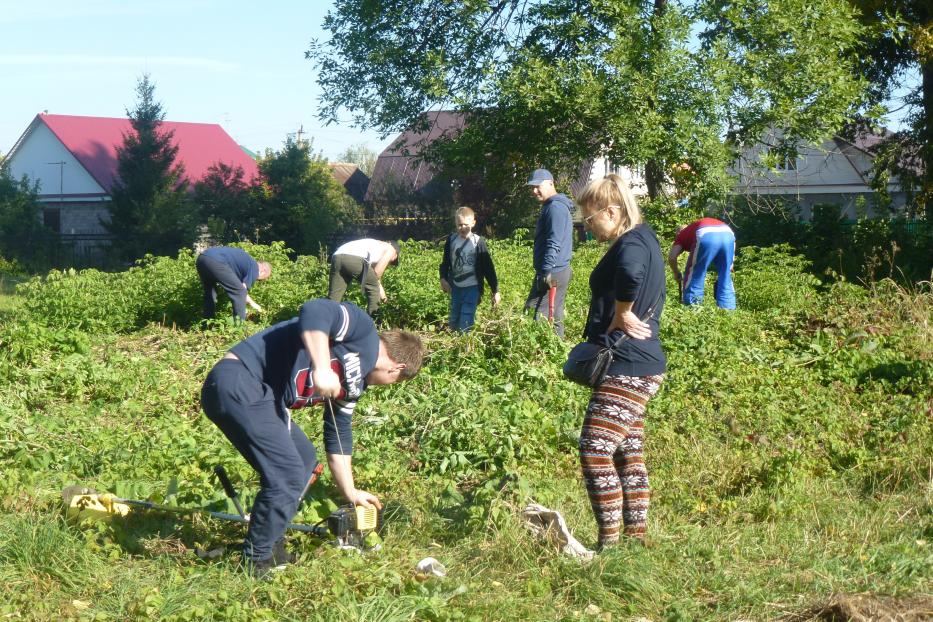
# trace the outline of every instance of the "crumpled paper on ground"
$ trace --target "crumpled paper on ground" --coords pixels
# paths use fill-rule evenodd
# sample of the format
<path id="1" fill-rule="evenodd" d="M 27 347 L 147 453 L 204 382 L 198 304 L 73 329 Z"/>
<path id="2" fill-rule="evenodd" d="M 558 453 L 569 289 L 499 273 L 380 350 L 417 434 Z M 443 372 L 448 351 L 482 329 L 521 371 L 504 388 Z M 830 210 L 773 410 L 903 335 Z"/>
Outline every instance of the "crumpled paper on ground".
<path id="1" fill-rule="evenodd" d="M 442 578 L 447 576 L 447 569 L 438 560 L 432 557 L 427 557 L 418 562 L 416 569 L 417 572 L 423 575 L 431 575 Z"/>
<path id="2" fill-rule="evenodd" d="M 595 553 L 584 546 L 572 535 L 563 517 L 558 511 L 550 509 L 535 503 L 529 503 L 522 512 L 526 526 L 534 533 L 557 545 L 564 554 L 587 560 L 592 559 Z"/>

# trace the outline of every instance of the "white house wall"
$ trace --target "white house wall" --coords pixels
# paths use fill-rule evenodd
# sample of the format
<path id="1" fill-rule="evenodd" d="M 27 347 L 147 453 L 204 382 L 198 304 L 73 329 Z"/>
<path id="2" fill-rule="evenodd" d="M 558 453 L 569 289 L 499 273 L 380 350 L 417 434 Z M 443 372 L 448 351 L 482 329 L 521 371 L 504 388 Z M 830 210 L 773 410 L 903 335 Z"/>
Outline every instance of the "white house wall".
<path id="1" fill-rule="evenodd" d="M 761 163 L 761 158 L 768 148 L 764 143 L 744 150 L 737 166 L 739 181 L 733 192 L 746 196 L 749 200 L 765 202 L 780 199 L 790 200 L 798 205 L 802 219 L 810 219 L 814 204 L 836 204 L 840 206 L 845 217 L 854 218 L 865 215 L 874 216 L 871 205 L 876 196 L 869 184 L 872 159 L 870 155 L 848 144 L 829 139 L 818 148 L 811 145 L 799 146 L 795 166 L 775 171 L 765 168 Z M 904 205 L 905 197 L 896 181 L 888 187 L 895 209 Z M 867 211 L 859 214 L 859 199 L 864 200 Z"/>
<path id="2" fill-rule="evenodd" d="M 37 122 L 10 158 L 9 169 L 14 178 L 18 179 L 24 175 L 32 182 L 39 181 L 39 198 L 44 202 L 57 199 L 62 194 L 66 195 L 65 200 L 75 200 L 67 195 L 83 195 L 86 202 L 88 195 L 104 195 L 105 191 L 43 122 Z"/>
<path id="3" fill-rule="evenodd" d="M 760 158 L 762 150 L 753 148 L 745 151 L 741 160 L 739 189 L 758 194 L 833 194 L 846 191 L 869 192 L 870 190 L 866 182 L 857 172 L 850 161 L 839 149 L 834 141 L 828 141 L 819 149 L 809 146 L 799 148 L 796 167 L 777 171 L 768 170 L 762 166 Z"/>
<path id="4" fill-rule="evenodd" d="M 647 196 L 648 193 L 646 181 L 645 182 L 643 171 L 613 165 L 605 157 L 598 157 L 594 160 L 589 181 L 600 179 L 613 172 L 628 181 L 635 197 Z"/>

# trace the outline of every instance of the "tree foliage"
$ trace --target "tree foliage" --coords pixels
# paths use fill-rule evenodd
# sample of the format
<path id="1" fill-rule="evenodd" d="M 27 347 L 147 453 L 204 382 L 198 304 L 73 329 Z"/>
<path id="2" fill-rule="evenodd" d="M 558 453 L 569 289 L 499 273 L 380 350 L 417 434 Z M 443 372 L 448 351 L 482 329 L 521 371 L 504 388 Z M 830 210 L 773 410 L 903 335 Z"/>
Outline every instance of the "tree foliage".
<path id="1" fill-rule="evenodd" d="M 41 220 L 42 206 L 37 199 L 38 182 L 30 184 L 26 176 L 18 180 L 13 178 L 7 170 L 0 168 L 0 258 L 14 261 L 26 268 L 35 269 L 42 267 L 47 263 L 51 245 L 57 242 L 57 235 L 51 230 L 43 225 Z"/>
<path id="2" fill-rule="evenodd" d="M 116 252 L 125 260 L 134 260 L 146 254 L 169 255 L 193 243 L 197 236 L 199 216 L 189 197 L 183 167 L 176 162 L 178 147 L 173 141 L 173 133 L 162 128 L 164 112 L 160 103 L 154 98 L 155 86 L 145 74 L 137 83 L 136 91 L 138 99 L 135 108 L 127 112 L 132 128 L 117 151 L 118 161 L 118 178 L 112 187 L 111 219 L 103 224 L 115 238 L 113 245 Z"/>
<path id="3" fill-rule="evenodd" d="M 259 237 L 262 241 L 281 240 L 290 248 L 302 254 L 316 254 L 327 243 L 330 236 L 361 216 L 359 207 L 334 178 L 326 161 L 319 155 L 311 153 L 311 143 L 289 138 L 279 152 L 267 150 L 265 156 L 258 161 L 264 180 L 263 197 L 261 201 L 261 215 L 257 216 L 265 225 Z"/>
<path id="4" fill-rule="evenodd" d="M 925 207 L 928 221 L 933 221 L 933 7 L 930 3 L 905 0 L 850 0 L 859 12 L 859 20 L 865 31 L 859 56 L 859 69 L 867 78 L 870 84 L 868 104 L 876 106 L 889 103 L 897 90 L 908 88 L 902 108 L 906 108 L 906 129 L 889 135 L 877 150 L 876 166 L 877 188 L 883 189 L 891 175 L 896 175 L 909 192 L 915 193 L 918 205 Z"/>
<path id="5" fill-rule="evenodd" d="M 363 173 L 371 177 L 375 168 L 376 161 L 379 155 L 363 142 L 349 147 L 337 157 L 337 162 L 355 163 Z"/>
<path id="6" fill-rule="evenodd" d="M 246 180 L 243 168 L 238 166 L 234 167 L 221 161 L 209 167 L 207 174 L 195 184 L 194 199 L 201 209 L 201 213 L 207 224 L 209 232 L 213 241 L 223 244 L 248 240 L 257 240 L 268 226 L 264 219 L 260 208 L 264 194 L 261 184 L 256 180 Z"/>
<path id="7" fill-rule="evenodd" d="M 307 55 L 320 66 L 321 118 L 334 121 L 345 108 L 359 125 L 389 133 L 424 121 L 427 108 L 453 108 L 467 115 L 469 125 L 459 137 L 428 151 L 428 155 L 463 169 L 482 172 L 491 186 L 517 186 L 531 168 L 542 165 L 574 179 L 581 163 L 601 153 L 615 165 L 645 165 L 650 194 L 658 195 L 673 166 L 688 162 L 692 174 L 681 181 L 687 191 L 703 197 L 721 194 L 730 186 L 726 171 L 734 156 L 725 136 L 752 137 L 771 124 L 786 128 L 785 138 L 816 142 L 832 133 L 861 101 L 865 84 L 855 73 L 852 55 L 861 30 L 846 0 L 702 1 L 573 0 L 533 1 L 339 0 L 324 22 L 332 38 L 313 44 Z"/>

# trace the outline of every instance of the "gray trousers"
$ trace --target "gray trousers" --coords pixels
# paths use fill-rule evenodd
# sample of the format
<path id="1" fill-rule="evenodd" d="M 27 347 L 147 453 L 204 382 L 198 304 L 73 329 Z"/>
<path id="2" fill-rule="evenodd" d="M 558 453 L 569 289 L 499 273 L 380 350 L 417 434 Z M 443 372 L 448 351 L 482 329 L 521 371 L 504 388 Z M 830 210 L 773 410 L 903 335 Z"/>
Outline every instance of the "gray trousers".
<path id="1" fill-rule="evenodd" d="M 378 311 L 381 302 L 379 281 L 369 263 L 359 256 L 341 254 L 332 256 L 329 285 L 328 298 L 337 302 L 342 301 L 350 282 L 360 282 L 363 292 L 367 299 L 367 313 L 371 316 Z"/>
<path id="2" fill-rule="evenodd" d="M 562 271 L 551 273 L 556 285 L 556 294 L 553 311 L 553 324 L 556 334 L 563 338 L 564 334 L 564 306 L 566 295 L 572 275 L 572 270 L 569 266 Z M 550 312 L 549 303 L 549 288 L 538 289 L 537 279 L 531 284 L 531 289 L 525 304 L 525 310 L 533 310 L 535 320 L 548 321 Z"/>

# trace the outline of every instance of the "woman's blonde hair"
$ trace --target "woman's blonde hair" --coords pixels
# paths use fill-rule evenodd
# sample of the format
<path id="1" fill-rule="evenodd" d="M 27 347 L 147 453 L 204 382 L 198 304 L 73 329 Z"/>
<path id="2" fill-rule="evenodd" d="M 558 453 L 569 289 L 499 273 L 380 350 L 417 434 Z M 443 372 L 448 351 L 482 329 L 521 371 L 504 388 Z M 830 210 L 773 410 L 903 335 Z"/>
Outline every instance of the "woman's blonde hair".
<path id="1" fill-rule="evenodd" d="M 604 209 L 610 205 L 618 206 L 622 217 L 619 229 L 616 234 L 622 235 L 642 222 L 642 216 L 636 199 L 629 186 L 628 182 L 616 174 L 609 174 L 601 179 L 590 182 L 578 198 L 578 203 L 592 212 Z"/>

